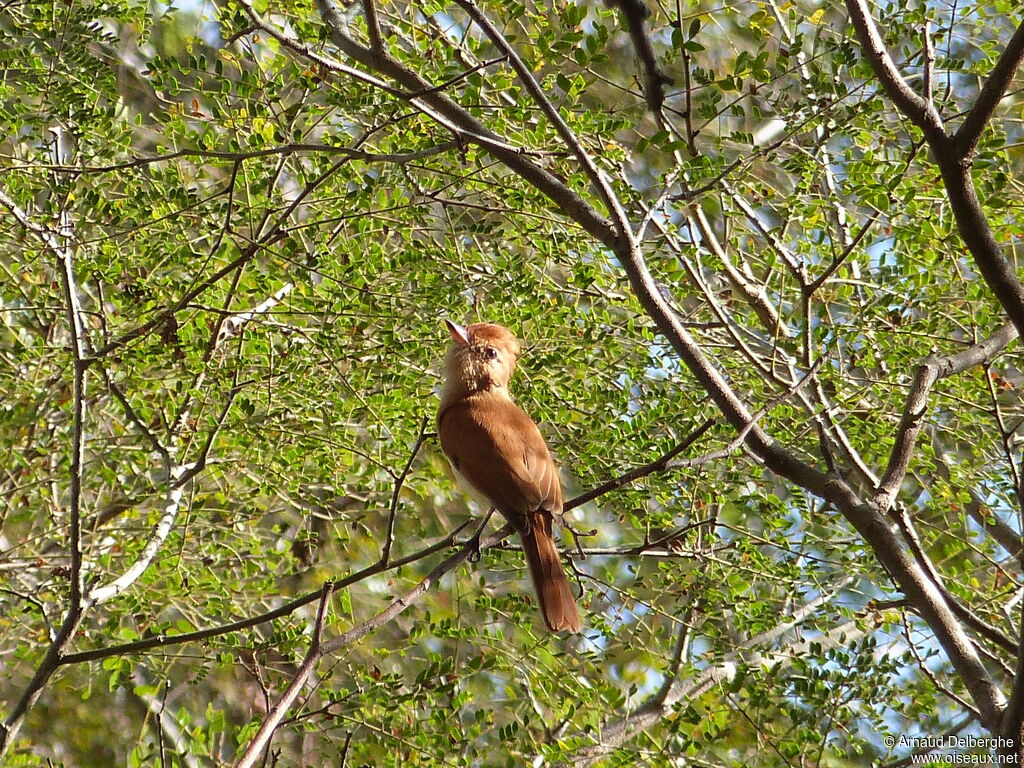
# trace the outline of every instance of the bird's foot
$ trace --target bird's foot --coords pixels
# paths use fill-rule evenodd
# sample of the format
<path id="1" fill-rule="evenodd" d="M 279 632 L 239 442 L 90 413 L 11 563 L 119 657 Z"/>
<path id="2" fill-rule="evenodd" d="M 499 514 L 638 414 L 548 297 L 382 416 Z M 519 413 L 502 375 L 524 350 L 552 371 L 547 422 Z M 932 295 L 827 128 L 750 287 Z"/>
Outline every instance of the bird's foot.
<path id="1" fill-rule="evenodd" d="M 480 543 L 482 534 L 486 527 L 494 511 L 493 507 L 488 512 L 483 521 L 467 542 L 467 546 L 471 546 L 472 550 L 468 559 L 470 563 L 475 563 L 479 561 L 481 557 L 481 552 Z"/>

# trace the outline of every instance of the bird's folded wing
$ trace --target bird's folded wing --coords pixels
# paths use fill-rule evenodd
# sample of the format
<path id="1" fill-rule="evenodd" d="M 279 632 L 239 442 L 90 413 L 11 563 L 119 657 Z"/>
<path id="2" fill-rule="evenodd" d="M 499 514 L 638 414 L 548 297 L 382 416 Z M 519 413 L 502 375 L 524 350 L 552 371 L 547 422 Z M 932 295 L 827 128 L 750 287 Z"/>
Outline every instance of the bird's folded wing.
<path id="1" fill-rule="evenodd" d="M 562 495 L 557 471 L 544 440 L 534 422 L 509 399 L 488 397 L 469 397 L 450 406 L 441 413 L 438 424 L 441 445 L 454 467 L 477 491 L 485 496 L 503 513 L 521 516 L 538 509 L 545 509 L 558 517 L 562 508 Z"/>

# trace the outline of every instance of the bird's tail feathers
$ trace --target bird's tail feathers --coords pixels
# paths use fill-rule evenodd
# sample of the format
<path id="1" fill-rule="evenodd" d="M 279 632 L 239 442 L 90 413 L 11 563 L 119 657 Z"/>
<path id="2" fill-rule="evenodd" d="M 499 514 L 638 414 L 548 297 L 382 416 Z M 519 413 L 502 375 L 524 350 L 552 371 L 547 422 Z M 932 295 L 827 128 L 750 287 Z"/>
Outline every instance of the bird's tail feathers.
<path id="1" fill-rule="evenodd" d="M 546 624 L 551 631 L 567 630 L 574 633 L 579 631 L 581 622 L 574 596 L 565 575 L 552 534 L 551 515 L 541 510 L 532 515 L 528 525 L 521 532 L 522 543 L 535 589 Z"/>

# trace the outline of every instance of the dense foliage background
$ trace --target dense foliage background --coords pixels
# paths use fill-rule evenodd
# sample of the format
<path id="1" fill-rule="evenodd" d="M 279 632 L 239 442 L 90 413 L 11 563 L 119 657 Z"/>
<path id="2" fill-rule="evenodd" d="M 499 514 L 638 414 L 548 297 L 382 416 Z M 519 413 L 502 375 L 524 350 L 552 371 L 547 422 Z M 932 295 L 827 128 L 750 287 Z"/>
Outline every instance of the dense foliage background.
<path id="1" fill-rule="evenodd" d="M 0 451 L 0 746 L 8 766 L 229 765 L 248 758 L 267 765 L 895 765 L 943 734 L 1018 737 L 1021 723 L 1021 375 L 1013 275 L 1021 239 L 1022 107 L 1017 3 L 698 2 L 610 3 L 457 0 L 253 3 L 25 2 L 0 5 Z M 454 484 L 432 433 L 447 318 L 508 324 L 526 348 L 513 389 L 560 459 L 568 498 L 599 489 L 567 516 L 578 534 L 563 537 L 586 626 L 578 637 L 549 635 L 538 617 L 514 538 L 493 544 L 473 563 L 461 524 L 480 511 Z M 865 9 L 874 16 L 899 74 L 887 85 L 878 50 L 865 56 Z M 990 745 L 973 741 L 953 751 L 988 754 Z"/>

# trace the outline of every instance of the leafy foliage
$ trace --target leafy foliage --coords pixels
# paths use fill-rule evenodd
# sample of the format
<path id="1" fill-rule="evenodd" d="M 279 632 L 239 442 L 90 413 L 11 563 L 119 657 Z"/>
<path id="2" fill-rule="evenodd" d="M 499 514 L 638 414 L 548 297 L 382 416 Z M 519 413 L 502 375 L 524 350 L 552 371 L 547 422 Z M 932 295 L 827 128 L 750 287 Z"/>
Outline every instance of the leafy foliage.
<path id="1" fill-rule="evenodd" d="M 513 388 L 552 445 L 570 498 L 666 454 L 712 418 L 713 425 L 677 459 L 574 510 L 565 546 L 577 573 L 586 630 L 572 639 L 543 633 L 515 544 L 505 542 L 452 571 L 395 617 L 324 660 L 274 737 L 271 760 L 290 765 L 521 765 L 599 759 L 606 765 L 864 763 L 907 755 L 883 740 L 891 734 L 982 733 L 968 689 L 928 620 L 852 524 L 829 501 L 775 473 L 745 447 L 635 294 L 624 264 L 572 211 L 608 207 L 578 156 L 588 154 L 623 205 L 651 273 L 679 319 L 778 446 L 870 498 L 893 452 L 915 369 L 926 357 L 951 355 L 995 332 L 1007 319 L 965 247 L 924 139 L 882 91 L 839 6 L 808 3 L 654 6 L 645 31 L 671 84 L 661 119 L 651 114 L 623 17 L 598 3 L 479 3 L 565 120 L 575 147 L 537 102 L 500 46 L 457 3 L 378 4 L 383 56 L 376 71 L 340 48 L 317 3 L 146 5 L 114 0 L 102 3 L 16 4 L 1 8 L 0 191 L 13 214 L 0 221 L 3 493 L 0 515 L 0 701 L 13 714 L 69 612 L 77 503 L 86 609 L 7 755 L 7 765 L 228 765 L 240 757 L 309 650 L 322 582 L 353 578 L 329 600 L 325 640 L 375 618 L 460 545 L 425 552 L 479 510 L 454 486 L 431 430 L 445 339 L 440 317 L 496 320 L 516 330 L 527 348 Z M 1021 376 L 1016 348 L 936 385 L 891 515 L 914 532 L 903 551 L 932 562 L 997 684 L 1008 695 L 1018 650 Z M 874 8 L 886 41 L 913 88 L 928 77 L 939 112 L 951 122 L 970 110 L 1011 35 L 1015 7 L 1003 2 Z M 1022 232 L 1020 93 L 1011 90 L 983 136 L 971 169 L 989 224 L 1011 260 Z M 447 124 L 394 72 L 412 72 L 492 132 L 488 141 Z M 88 353 L 76 363 L 59 251 L 69 249 Z M 497 141 L 577 194 L 571 207 L 494 153 Z M 343 9 L 351 41 L 373 45 L 363 3 Z M 72 480 L 77 440 L 85 451 L 80 492 Z M 53 129 L 68 137 L 69 156 L 54 151 Z M 75 366 L 85 369 L 84 395 L 73 388 Z M 393 552 L 380 562 L 394 520 Z"/>

